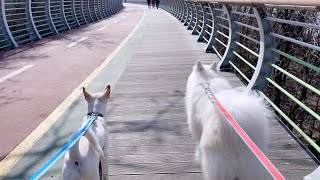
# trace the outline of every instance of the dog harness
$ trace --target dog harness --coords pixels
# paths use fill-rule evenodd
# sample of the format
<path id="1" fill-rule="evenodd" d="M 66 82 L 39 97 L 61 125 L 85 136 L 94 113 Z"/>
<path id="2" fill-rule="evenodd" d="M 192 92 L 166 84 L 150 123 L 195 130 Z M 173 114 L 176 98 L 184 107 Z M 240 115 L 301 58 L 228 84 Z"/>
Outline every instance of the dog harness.
<path id="1" fill-rule="evenodd" d="M 102 117 L 104 116 L 100 113 L 97 113 L 91 112 L 86 114 L 89 116 L 95 117 L 100 116 L 98 117 Z"/>

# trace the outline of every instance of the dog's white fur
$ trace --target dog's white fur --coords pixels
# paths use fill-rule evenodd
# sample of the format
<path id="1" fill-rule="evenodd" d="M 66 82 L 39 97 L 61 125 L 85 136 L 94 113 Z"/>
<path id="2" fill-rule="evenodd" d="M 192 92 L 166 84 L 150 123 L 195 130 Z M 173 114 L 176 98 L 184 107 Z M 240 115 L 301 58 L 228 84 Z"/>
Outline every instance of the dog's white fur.
<path id="1" fill-rule="evenodd" d="M 240 138 L 217 107 L 211 103 L 201 83 L 209 83 L 210 88 L 219 101 L 262 151 L 267 154 L 267 147 L 269 136 L 269 121 L 273 117 L 273 113 L 267 106 L 262 97 L 259 97 L 257 93 L 249 92 L 242 88 L 232 89 L 225 79 L 217 76 L 217 62 L 210 65 L 203 65 L 198 61 L 188 79 L 186 94 L 186 108 L 188 119 L 189 129 L 197 142 L 196 158 L 201 164 L 205 180 L 252 180 L 267 179 L 266 172 L 254 155 Z"/>
<path id="2" fill-rule="evenodd" d="M 101 162 L 102 174 L 102 179 L 107 180 L 108 178 L 108 143 L 107 122 L 103 117 L 98 117 L 86 133 L 65 155 L 64 160 L 62 171 L 62 179 L 67 180 L 100 180 L 99 169 L 99 162 Z M 83 93 L 86 100 L 88 104 L 88 112 L 101 113 L 104 117 L 106 114 L 106 108 L 108 100 L 110 96 L 110 86 L 107 86 L 106 90 L 102 93 L 90 94 L 83 87 Z M 89 117 L 88 115 L 83 118 L 82 128 L 88 122 Z M 72 137 L 79 132 L 81 128 L 74 132 Z"/>

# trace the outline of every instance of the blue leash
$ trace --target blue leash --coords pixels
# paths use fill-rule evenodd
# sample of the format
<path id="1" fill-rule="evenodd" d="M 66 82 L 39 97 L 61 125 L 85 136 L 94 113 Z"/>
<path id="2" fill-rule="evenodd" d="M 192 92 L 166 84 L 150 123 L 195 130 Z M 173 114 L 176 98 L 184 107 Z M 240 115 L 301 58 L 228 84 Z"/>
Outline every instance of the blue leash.
<path id="1" fill-rule="evenodd" d="M 80 139 L 87 131 L 91 126 L 96 119 L 97 117 L 97 115 L 94 115 L 90 116 L 88 121 L 86 125 L 67 143 L 57 154 L 53 157 L 37 172 L 28 180 L 37 180 L 45 174 L 60 158 L 73 146 L 76 142 L 80 140 Z"/>

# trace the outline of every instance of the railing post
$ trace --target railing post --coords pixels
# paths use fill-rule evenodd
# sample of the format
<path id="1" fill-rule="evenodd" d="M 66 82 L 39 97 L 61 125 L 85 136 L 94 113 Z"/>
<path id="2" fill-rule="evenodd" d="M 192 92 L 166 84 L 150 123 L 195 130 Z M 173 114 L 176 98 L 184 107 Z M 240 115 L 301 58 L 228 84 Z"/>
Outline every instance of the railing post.
<path id="1" fill-rule="evenodd" d="M 180 16 L 181 7 L 180 9 L 180 0 L 178 0 L 176 2 L 177 6 L 177 10 L 176 17 L 178 20 Z"/>
<path id="2" fill-rule="evenodd" d="M 184 26 L 188 26 L 191 19 L 191 14 L 190 16 L 191 13 L 190 2 L 186 1 L 187 8 L 185 9 L 187 9 L 186 14 L 186 19 L 184 23 Z"/>
<path id="3" fill-rule="evenodd" d="M 106 2 L 106 7 L 107 15 L 110 16 L 111 16 L 110 7 L 110 0 L 105 0 Z"/>
<path id="4" fill-rule="evenodd" d="M 229 6 L 223 5 L 223 8 L 224 12 L 227 16 L 229 27 L 229 34 L 228 43 L 224 54 L 219 64 L 220 71 L 221 70 L 229 70 L 231 69 L 229 61 L 234 61 L 232 60 L 236 57 L 235 56 L 232 51 L 236 51 L 237 47 L 236 43 L 234 42 L 238 41 L 239 37 L 235 32 L 238 31 L 239 27 L 238 25 L 234 23 L 235 19 L 234 15 L 231 13 L 230 12 L 231 10 Z"/>
<path id="5" fill-rule="evenodd" d="M 103 13 L 105 16 L 105 18 L 109 16 L 108 15 L 106 9 L 106 0 L 101 0 L 102 5 L 101 3 L 101 5 Z"/>
<path id="6" fill-rule="evenodd" d="M 160 3 L 163 8 L 168 12 L 169 12 L 169 1 L 167 0 L 163 0 L 162 3 Z"/>
<path id="7" fill-rule="evenodd" d="M 255 71 L 248 85 L 247 86 L 248 89 L 254 89 L 259 90 L 263 92 L 266 89 L 268 82 L 265 78 L 266 77 L 271 77 L 273 70 L 273 68 L 268 64 L 271 63 L 275 63 L 275 53 L 268 48 L 271 47 L 276 47 L 274 38 L 268 34 L 272 31 L 272 27 L 271 23 L 267 20 L 263 19 L 267 16 L 263 8 L 259 7 L 260 8 L 253 7 L 254 13 L 256 17 L 259 29 L 260 43 L 259 55 L 257 64 L 255 70 Z"/>
<path id="8" fill-rule="evenodd" d="M 105 12 L 104 3 L 105 1 L 104 0 L 100 0 L 100 8 L 102 12 L 103 16 L 103 18 L 106 18 L 107 16 Z"/>
<path id="9" fill-rule="evenodd" d="M 183 5 L 183 1 L 181 0 L 178 1 L 179 7 L 179 13 L 178 18 L 181 22 L 183 15 L 183 9 L 184 11 Z"/>
<path id="10" fill-rule="evenodd" d="M 88 23 L 84 14 L 83 7 L 83 0 L 80 0 L 80 6 L 81 14 L 86 25 Z"/>
<path id="11" fill-rule="evenodd" d="M 174 16 L 175 12 L 175 1 L 173 0 L 171 0 L 171 14 L 173 14 Z"/>
<path id="12" fill-rule="evenodd" d="M 31 1 L 32 0 L 28 0 L 27 4 L 28 6 L 28 10 L 26 11 L 27 17 L 28 18 L 31 25 L 34 33 L 37 37 L 38 39 L 42 39 L 42 38 L 39 33 L 36 27 L 32 16 Z"/>
<path id="13" fill-rule="evenodd" d="M 203 11 L 201 3 L 195 3 L 196 15 L 196 22 L 192 32 L 193 35 L 200 35 L 201 30 L 202 32 L 203 26 Z"/>
<path id="14" fill-rule="evenodd" d="M 65 25 L 68 29 L 69 31 L 71 29 L 69 25 L 68 24 L 67 20 L 66 19 L 64 7 L 64 0 L 61 0 L 61 4 L 62 18 Z"/>
<path id="15" fill-rule="evenodd" d="M 185 23 L 187 20 L 188 11 L 188 7 L 186 1 L 183 0 L 183 15 L 181 21 L 181 22 Z"/>
<path id="16" fill-rule="evenodd" d="M 203 14 L 202 12 L 203 16 L 202 19 L 203 23 L 202 21 L 202 26 L 201 31 L 197 40 L 199 42 L 203 42 L 205 41 L 203 37 L 208 33 L 205 32 L 209 30 L 209 27 L 206 25 L 209 25 L 209 23 L 208 19 L 207 19 L 209 15 L 207 14 L 207 10 L 206 5 L 210 6 L 208 5 L 210 4 L 204 3 L 206 4 L 200 3 L 202 10 Z M 208 37 L 205 38 L 209 39 Z"/>
<path id="17" fill-rule="evenodd" d="M 93 14 L 91 16 L 93 20 L 93 22 L 97 20 L 98 18 L 96 14 L 95 9 L 94 2 L 95 0 L 88 0 L 89 6 L 89 8 Z M 89 5 L 92 4 L 92 7 Z M 91 1 L 91 3 L 89 2 Z"/>
<path id="18" fill-rule="evenodd" d="M 47 0 L 47 4 L 46 9 L 48 15 L 49 21 L 50 22 L 49 25 L 51 29 L 53 32 L 53 34 L 59 34 L 54 24 L 52 17 L 50 8 L 51 6 L 51 0 Z"/>
<path id="19" fill-rule="evenodd" d="M 105 9 L 107 16 L 110 16 L 111 15 L 109 11 L 109 0 L 104 0 L 105 2 Z"/>
<path id="20" fill-rule="evenodd" d="M 79 27 L 80 25 L 81 27 L 81 25 L 78 20 L 76 15 L 75 6 L 75 0 L 72 0 L 72 10 L 73 16 L 75 20 Z"/>
<path id="21" fill-rule="evenodd" d="M 169 12 L 172 14 L 174 14 L 174 1 L 172 0 L 168 0 L 170 1 Z"/>
<path id="22" fill-rule="evenodd" d="M 189 3 L 191 4 L 190 8 L 191 6 L 191 16 L 190 23 L 188 25 L 187 29 L 189 30 L 193 30 L 195 26 L 196 19 L 196 15 L 195 10 L 196 12 L 196 8 L 193 7 L 195 7 L 195 3 L 193 2 Z"/>
<path id="23" fill-rule="evenodd" d="M 90 0 L 87 0 L 87 8 L 88 14 L 91 20 L 91 22 L 94 22 L 94 20 L 92 16 L 91 17 L 90 4 Z"/>
<path id="24" fill-rule="evenodd" d="M 7 43 L 10 44 L 14 45 L 14 47 L 18 47 L 18 45 L 13 37 L 9 28 L 5 12 L 5 4 L 4 0 L 1 0 L 1 13 L 4 26 L 6 31 L 6 35 L 8 36 L 8 39 L 10 39 L 10 42 Z"/>
<path id="25" fill-rule="evenodd" d="M 173 0 L 169 0 L 169 4 L 170 4 L 168 8 L 169 10 L 169 14 L 170 12 L 173 16 Z M 151 5 L 151 4 L 150 3 L 150 5 Z"/>
<path id="26" fill-rule="evenodd" d="M 215 37 L 218 37 L 218 34 L 216 30 L 217 28 L 217 18 L 215 16 L 213 8 L 214 8 L 213 5 L 214 4 L 208 3 L 210 13 L 211 13 L 212 28 L 211 29 L 211 35 L 206 48 L 205 49 L 206 52 L 209 53 L 214 53 L 213 46 L 216 46 L 217 42 L 215 39 Z"/>
<path id="27" fill-rule="evenodd" d="M 109 0 L 109 9 L 110 15 L 113 15 L 113 0 Z"/>
<path id="28" fill-rule="evenodd" d="M 114 0 L 111 0 L 112 4 L 111 6 L 112 12 L 112 14 L 115 14 L 115 8 L 114 3 L 115 5 Z"/>
<path id="29" fill-rule="evenodd" d="M 175 17 L 178 18 L 179 16 L 179 4 L 178 0 L 176 0 L 175 3 Z"/>
<path id="30" fill-rule="evenodd" d="M 104 18 L 103 17 L 101 13 L 101 9 L 99 5 L 100 0 L 97 0 L 97 10 L 99 14 L 100 19 Z"/>

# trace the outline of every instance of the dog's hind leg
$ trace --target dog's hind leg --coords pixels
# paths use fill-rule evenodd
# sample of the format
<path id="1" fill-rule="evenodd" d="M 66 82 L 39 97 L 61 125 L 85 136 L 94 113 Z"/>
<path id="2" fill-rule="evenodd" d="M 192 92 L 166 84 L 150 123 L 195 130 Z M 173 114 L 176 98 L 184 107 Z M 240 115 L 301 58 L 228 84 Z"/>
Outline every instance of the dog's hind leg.
<path id="1" fill-rule="evenodd" d="M 201 150 L 199 149 L 199 145 L 201 138 L 202 133 L 202 129 L 201 125 L 195 122 L 194 119 L 190 121 L 189 122 L 189 128 L 192 134 L 196 141 L 196 149 L 195 158 L 198 163 L 202 162 L 201 161 Z"/>
<path id="2" fill-rule="evenodd" d="M 108 180 L 108 155 L 105 154 L 105 157 L 102 157 L 101 160 L 102 174 L 102 180 Z"/>
<path id="3" fill-rule="evenodd" d="M 237 178 L 241 180 L 242 179 L 237 176 L 233 166 L 228 159 L 229 158 L 224 155 L 224 153 L 216 152 L 216 153 L 211 150 L 206 148 L 204 150 L 200 145 L 200 149 L 202 150 L 202 155 L 201 166 L 203 171 L 203 175 L 205 180 L 236 180 L 236 178 Z M 247 179 L 250 180 L 252 179 Z"/>
<path id="4" fill-rule="evenodd" d="M 104 180 L 108 180 L 108 164 L 109 158 L 108 143 L 108 136 L 107 136 L 105 144 L 103 149 L 104 157 L 101 158 L 102 174 L 102 179 Z"/>

